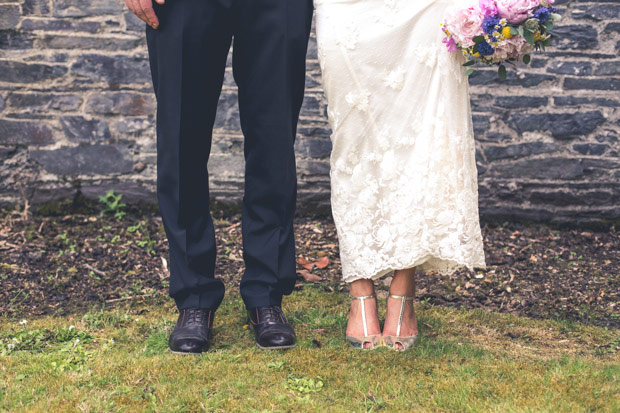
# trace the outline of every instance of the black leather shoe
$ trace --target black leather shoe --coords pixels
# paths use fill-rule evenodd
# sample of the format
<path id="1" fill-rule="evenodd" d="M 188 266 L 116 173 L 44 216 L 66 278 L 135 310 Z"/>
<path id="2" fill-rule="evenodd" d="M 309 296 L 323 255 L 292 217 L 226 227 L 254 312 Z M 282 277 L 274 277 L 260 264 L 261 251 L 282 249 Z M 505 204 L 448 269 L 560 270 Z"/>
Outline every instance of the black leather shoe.
<path id="1" fill-rule="evenodd" d="M 210 345 L 211 335 L 211 329 L 215 311 L 207 309 L 182 309 L 176 324 L 169 338 L 169 350 L 175 354 L 196 354 L 208 351 Z"/>
<path id="2" fill-rule="evenodd" d="M 295 347 L 296 337 L 295 333 L 279 306 L 267 306 L 263 307 L 259 307 L 248 310 L 249 320 L 249 324 L 254 332 L 256 340 L 257 346 L 262 349 L 285 349 Z"/>

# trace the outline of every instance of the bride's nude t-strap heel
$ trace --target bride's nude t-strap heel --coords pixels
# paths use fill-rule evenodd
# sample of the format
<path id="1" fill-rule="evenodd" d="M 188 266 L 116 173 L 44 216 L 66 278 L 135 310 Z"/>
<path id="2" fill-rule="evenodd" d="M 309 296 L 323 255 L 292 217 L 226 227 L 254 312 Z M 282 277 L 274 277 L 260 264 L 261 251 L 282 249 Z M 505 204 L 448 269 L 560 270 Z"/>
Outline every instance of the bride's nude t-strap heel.
<path id="1" fill-rule="evenodd" d="M 354 347 L 358 349 L 373 349 L 379 346 L 382 337 L 381 334 L 372 335 L 368 335 L 368 331 L 365 310 L 365 300 L 370 299 L 376 298 L 375 294 L 371 295 L 358 297 L 350 296 L 352 300 L 359 300 L 361 305 L 362 320 L 363 326 L 364 336 L 354 336 L 346 335 L 346 340 Z M 370 347 L 366 347 L 367 344 L 370 344 Z"/>
<path id="2" fill-rule="evenodd" d="M 391 294 L 389 294 L 389 297 L 401 300 L 401 304 L 398 322 L 397 327 L 396 335 L 387 335 L 383 336 L 384 341 L 386 346 L 390 347 L 397 351 L 405 351 L 410 349 L 414 347 L 419 335 L 407 336 L 401 337 L 400 334 L 406 301 L 413 301 L 415 297 L 411 296 L 402 296 Z M 400 344 L 401 348 L 397 348 L 397 344 Z"/>

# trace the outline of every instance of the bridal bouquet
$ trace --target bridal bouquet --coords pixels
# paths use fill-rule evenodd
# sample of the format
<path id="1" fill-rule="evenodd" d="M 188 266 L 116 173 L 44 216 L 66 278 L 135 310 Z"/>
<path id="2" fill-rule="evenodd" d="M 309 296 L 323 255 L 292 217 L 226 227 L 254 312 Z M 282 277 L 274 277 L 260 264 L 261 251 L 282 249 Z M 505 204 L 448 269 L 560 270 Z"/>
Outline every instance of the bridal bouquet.
<path id="1" fill-rule="evenodd" d="M 451 53 L 461 51 L 468 61 L 463 66 L 473 66 L 479 63 L 499 66 L 498 72 L 502 80 L 506 78 L 506 63 L 514 65 L 518 61 L 528 64 L 531 60 L 530 53 L 534 50 L 544 50 L 550 43 L 550 31 L 553 27 L 554 21 L 561 18 L 556 9 L 551 6 L 556 0 L 480 0 L 476 2 L 472 0 L 469 6 L 463 5 L 449 9 L 446 15 L 445 22 L 441 24 L 445 37 L 443 42 Z M 474 70 L 470 68 L 465 73 L 469 76 Z"/>

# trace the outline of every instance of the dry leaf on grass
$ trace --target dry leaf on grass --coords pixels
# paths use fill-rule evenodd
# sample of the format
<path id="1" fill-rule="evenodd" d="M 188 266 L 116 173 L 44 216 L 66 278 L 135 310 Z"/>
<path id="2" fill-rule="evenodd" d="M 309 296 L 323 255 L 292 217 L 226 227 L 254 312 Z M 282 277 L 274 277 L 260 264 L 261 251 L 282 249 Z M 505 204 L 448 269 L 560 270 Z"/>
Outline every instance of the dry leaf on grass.
<path id="1" fill-rule="evenodd" d="M 322 277 L 319 276 L 315 274 L 313 274 L 306 270 L 298 270 L 297 273 L 299 275 L 307 282 L 318 282 L 322 281 Z"/>
<path id="2" fill-rule="evenodd" d="M 307 270 L 311 271 L 314 267 L 316 267 L 320 269 L 322 269 L 326 268 L 329 264 L 329 258 L 325 256 L 318 259 L 319 260 L 313 261 L 309 261 L 305 258 L 302 256 L 300 256 L 297 261 L 297 263 Z"/>

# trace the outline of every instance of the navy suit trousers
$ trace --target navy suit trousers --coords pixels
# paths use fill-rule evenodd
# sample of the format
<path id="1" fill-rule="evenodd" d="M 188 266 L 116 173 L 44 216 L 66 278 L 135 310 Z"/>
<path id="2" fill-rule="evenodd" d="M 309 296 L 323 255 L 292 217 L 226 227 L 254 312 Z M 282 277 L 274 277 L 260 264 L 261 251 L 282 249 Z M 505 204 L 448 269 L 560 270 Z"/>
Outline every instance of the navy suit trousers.
<path id="1" fill-rule="evenodd" d="M 281 304 L 282 297 L 292 291 L 296 278 L 293 224 L 297 188 L 294 143 L 298 118 L 304 94 L 306 53 L 312 18 L 312 0 L 168 0 L 164 6 L 153 4 L 161 25 L 157 30 L 147 27 L 146 32 L 153 84 L 157 100 L 157 195 L 170 250 L 170 294 L 179 308 L 217 308 L 224 295 L 224 285 L 215 275 L 216 247 L 213 222 L 209 210 L 209 190 L 208 161 L 218 100 L 221 92 L 229 49 L 233 43 L 233 75 L 237 85 L 241 127 L 244 135 L 245 177 L 242 216 L 242 228 L 245 268 L 241 284 L 241 293 L 247 308 Z"/>

